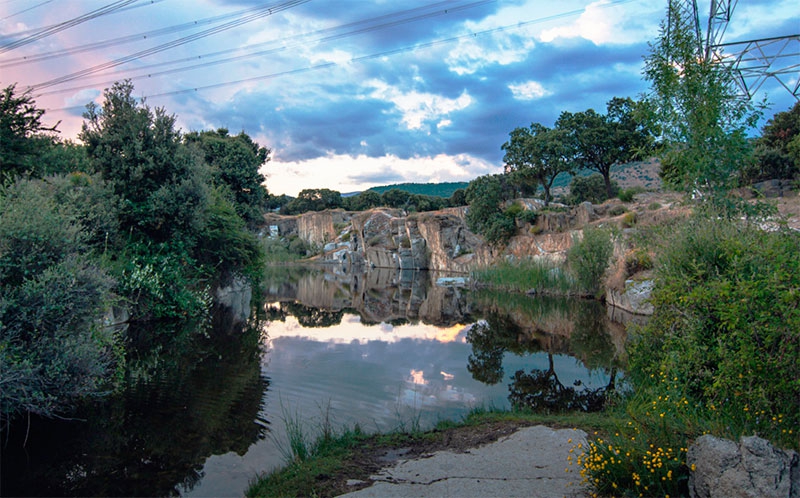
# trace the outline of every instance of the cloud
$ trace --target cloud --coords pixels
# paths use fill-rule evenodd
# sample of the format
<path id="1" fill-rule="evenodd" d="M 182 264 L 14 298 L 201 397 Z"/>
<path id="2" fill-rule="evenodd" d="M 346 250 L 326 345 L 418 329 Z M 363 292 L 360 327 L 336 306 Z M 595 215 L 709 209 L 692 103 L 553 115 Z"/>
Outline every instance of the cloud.
<path id="1" fill-rule="evenodd" d="M 270 192 L 277 194 L 283 193 L 294 196 L 304 188 L 309 188 L 309 182 L 313 181 L 313 186 L 321 186 L 342 192 L 362 191 L 374 186 L 390 183 L 403 183 L 407 182 L 424 183 L 428 182 L 437 183 L 452 181 L 468 181 L 478 176 L 502 171 L 501 166 L 466 154 L 454 155 L 439 154 L 435 156 L 424 156 L 405 158 L 389 155 L 374 157 L 363 155 L 330 155 L 302 161 L 270 161 L 260 171 L 267 176 L 267 185 Z"/>
<path id="2" fill-rule="evenodd" d="M 526 81 L 528 82 L 517 84 L 512 84 L 508 86 L 514 97 L 519 100 L 534 100 L 551 94 L 552 92 L 547 91 L 542 85 L 541 83 L 534 81 Z"/>
<path id="3" fill-rule="evenodd" d="M 392 102 L 402 116 L 401 122 L 410 130 L 419 130 L 427 123 L 441 123 L 449 114 L 467 108 L 473 101 L 467 92 L 463 92 L 457 98 L 453 99 L 431 93 L 414 91 L 405 91 L 378 80 L 370 80 L 365 86 L 372 89 L 370 96 L 375 99 Z"/>

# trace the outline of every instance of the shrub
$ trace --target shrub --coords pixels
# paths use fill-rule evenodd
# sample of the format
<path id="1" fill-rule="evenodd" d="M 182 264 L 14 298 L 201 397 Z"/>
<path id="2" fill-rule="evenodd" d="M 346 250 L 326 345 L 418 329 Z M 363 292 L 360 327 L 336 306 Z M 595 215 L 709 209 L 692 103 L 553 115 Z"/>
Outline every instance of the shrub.
<path id="1" fill-rule="evenodd" d="M 525 210 L 517 215 L 517 219 L 523 222 L 531 224 L 535 224 L 538 218 L 538 212 L 531 210 Z"/>
<path id="2" fill-rule="evenodd" d="M 637 216 L 635 212 L 626 212 L 622 218 L 621 222 L 623 227 L 628 228 L 632 227 L 637 221 Z"/>
<path id="3" fill-rule="evenodd" d="M 649 270 L 653 268 L 653 262 L 649 253 L 642 249 L 634 249 L 626 254 L 624 262 L 625 266 L 625 274 L 628 276 L 633 275 L 639 272 Z"/>
<path id="4" fill-rule="evenodd" d="M 609 231 L 600 228 L 588 227 L 583 230 L 583 239 L 575 239 L 567 254 L 567 263 L 577 283 L 586 293 L 596 296 L 600 294 L 603 277 L 609 265 L 609 261 L 613 253 L 613 247 Z"/>
<path id="5" fill-rule="evenodd" d="M 628 210 L 625 206 L 621 205 L 613 205 L 609 210 L 608 214 L 611 216 L 618 216 L 628 212 Z"/>
<path id="6" fill-rule="evenodd" d="M 663 206 L 658 202 L 651 202 L 647 207 L 648 210 L 657 210 L 661 208 Z"/>
<path id="7" fill-rule="evenodd" d="M 620 201 L 627 203 L 632 202 L 634 197 L 634 192 L 630 189 L 624 189 L 619 192 L 618 197 Z"/>
<path id="8" fill-rule="evenodd" d="M 798 308 L 800 281 L 800 235 L 790 231 L 766 232 L 753 225 L 716 218 L 692 218 L 675 232 L 669 245 L 660 252 L 655 290 L 652 297 L 656 312 L 646 326 L 637 334 L 630 348 L 630 375 L 639 390 L 650 390 L 652 398 L 666 394 L 662 385 L 653 381 L 663 375 L 684 387 L 686 397 L 691 405 L 718 425 L 710 427 L 718 435 L 737 439 L 740 435 L 757 433 L 780 445 L 798 447 L 798 440 L 791 429 L 800 426 L 800 412 L 796 409 L 800 395 L 800 363 L 800 315 Z"/>
<path id="9" fill-rule="evenodd" d="M 629 203 L 633 201 L 636 194 L 640 193 L 645 191 L 643 187 L 638 186 L 620 190 L 617 197 L 623 202 Z"/>

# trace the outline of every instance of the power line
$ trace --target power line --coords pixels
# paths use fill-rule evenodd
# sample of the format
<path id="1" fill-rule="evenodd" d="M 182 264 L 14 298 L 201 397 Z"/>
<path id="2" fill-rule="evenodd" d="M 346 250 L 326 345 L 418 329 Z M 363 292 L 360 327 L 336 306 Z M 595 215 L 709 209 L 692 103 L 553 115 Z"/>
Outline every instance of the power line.
<path id="1" fill-rule="evenodd" d="M 254 13 L 209 29 L 148 49 L 111 61 L 84 69 L 73 73 L 30 86 L 29 90 L 34 91 L 81 78 L 135 60 L 213 35 L 273 14 L 307 2 L 311 0 L 292 0 L 269 7 L 263 7 Z"/>
<path id="2" fill-rule="evenodd" d="M 453 37 L 439 39 L 423 43 L 361 56 L 352 58 L 343 62 L 330 62 L 242 79 L 147 95 L 143 98 L 157 98 L 198 92 L 204 90 L 215 89 L 238 84 L 257 82 L 284 76 L 301 74 L 313 71 L 385 57 L 422 49 L 426 49 L 466 39 L 523 28 L 528 26 L 583 13 L 586 9 L 575 10 L 544 17 L 465 34 Z M 606 8 L 632 2 L 637 0 L 613 0 L 607 3 L 597 6 L 597 8 Z M 47 111 L 60 111 L 81 109 L 85 106 L 70 106 L 61 108 L 49 109 Z"/>
<path id="3" fill-rule="evenodd" d="M 480 0 L 471 3 L 453 7 L 452 2 L 446 1 L 435 4 L 379 16 L 313 32 L 297 35 L 284 40 L 276 40 L 240 48 L 232 49 L 139 67 L 135 71 L 145 71 L 152 68 L 192 61 L 208 57 L 213 57 L 257 46 L 271 45 L 277 42 L 285 42 L 281 46 L 217 60 L 207 61 L 187 66 L 132 76 L 132 80 L 139 78 L 152 78 L 169 74 L 204 68 L 282 52 L 312 44 L 324 43 L 352 36 L 444 15 L 481 5 L 494 2 L 496 0 Z M 116 80 L 112 80 L 38 93 L 36 97 L 62 93 L 113 84 Z M 440 10 L 421 14 L 417 13 L 438 6 Z M 119 74 L 130 73 L 132 70 L 121 70 L 111 74 Z M 337 33 L 340 29 L 357 27 L 349 31 Z M 286 40 L 300 40 L 294 44 L 285 44 Z M 397 18 L 409 14 L 418 14 L 411 17 Z M 387 20 L 376 25 L 375 21 Z M 315 35 L 327 35 L 311 39 Z M 448 5 L 447 9 L 440 9 L 444 5 Z"/>
<path id="4" fill-rule="evenodd" d="M 144 2 L 140 1 L 134 4 L 114 10 L 113 12 L 109 12 L 109 15 L 119 14 L 130 10 L 153 5 L 159 3 L 166 1 L 164 0 L 147 0 Z M 31 28 L 3 35 L 6 38 L 20 37 L 28 34 L 55 27 L 55 24 L 47 26 Z"/>
<path id="5" fill-rule="evenodd" d="M 21 14 L 35 9 L 39 7 L 47 4 L 52 2 L 54 0 L 47 0 L 45 1 L 40 3 L 24 9 L 15 13 L 9 15 L 1 19 L 0 20 L 0 21 L 4 21 L 11 18 Z"/>
<path id="6" fill-rule="evenodd" d="M 83 15 L 38 31 L 33 34 L 7 44 L 0 46 L 0 54 L 7 52 L 42 39 L 80 24 L 108 14 L 138 1 L 139 0 L 117 0 L 117 1 Z"/>
<path id="7" fill-rule="evenodd" d="M 263 7 L 257 6 L 235 12 L 197 20 L 153 30 L 101 41 L 53 51 L 34 54 L 8 59 L 0 63 L 0 67 L 10 67 L 39 62 L 81 53 L 102 49 L 164 35 L 191 29 L 236 17 L 261 9 Z"/>

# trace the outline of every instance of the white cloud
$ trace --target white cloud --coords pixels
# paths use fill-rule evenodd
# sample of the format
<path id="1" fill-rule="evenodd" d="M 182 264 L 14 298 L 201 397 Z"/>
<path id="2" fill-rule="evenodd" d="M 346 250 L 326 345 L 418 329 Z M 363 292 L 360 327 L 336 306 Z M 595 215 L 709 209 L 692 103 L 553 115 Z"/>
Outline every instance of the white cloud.
<path id="1" fill-rule="evenodd" d="M 457 47 L 450 51 L 445 61 L 451 70 L 460 76 L 473 74 L 485 67 L 493 65 L 507 65 L 522 61 L 534 47 L 534 43 L 532 39 L 521 38 L 512 34 L 499 33 L 490 37 L 486 40 L 469 38 L 460 40 Z"/>
<path id="2" fill-rule="evenodd" d="M 397 87 L 389 85 L 379 80 L 372 80 L 366 83 L 367 87 L 372 88 L 371 97 L 392 102 L 403 115 L 402 121 L 409 130 L 415 130 L 422 129 L 425 123 L 433 121 L 441 121 L 446 116 L 453 112 L 464 109 L 470 105 L 473 101 L 472 97 L 465 91 L 456 99 L 447 98 L 439 95 L 414 91 L 405 92 Z"/>
<path id="3" fill-rule="evenodd" d="M 539 83 L 535 81 L 528 81 L 528 82 L 517 84 L 511 84 L 507 86 L 511 91 L 514 97 L 519 100 L 534 100 L 551 94 L 551 92 L 547 90 Z"/>
<path id="4" fill-rule="evenodd" d="M 469 181 L 480 175 L 499 172 L 499 166 L 466 154 L 429 156 L 404 159 L 391 155 L 376 157 L 331 154 L 327 156 L 303 161 L 269 161 L 260 171 L 267 176 L 267 188 L 273 194 L 285 194 L 296 196 L 301 189 L 323 187 L 343 192 L 361 191 L 378 184 L 374 182 L 365 182 L 358 179 L 361 175 L 367 176 L 377 171 L 398 172 L 398 182 L 432 182 Z M 385 183 L 395 183 L 393 180 Z"/>
<path id="5" fill-rule="evenodd" d="M 610 0 L 599 0 L 588 5 L 580 16 L 571 23 L 543 30 L 539 35 L 539 39 L 543 42 L 551 42 L 558 38 L 583 38 L 589 40 L 598 45 L 610 43 L 619 44 L 633 43 L 652 38 L 656 33 L 658 20 L 661 12 L 665 11 L 665 7 L 659 3 L 652 2 L 615 4 L 611 4 Z"/>
<path id="6" fill-rule="evenodd" d="M 576 21 L 570 24 L 546 30 L 540 34 L 540 39 L 545 42 L 550 42 L 557 38 L 572 38 L 581 37 L 589 40 L 598 45 L 603 43 L 614 42 L 619 34 L 614 28 L 620 14 L 619 7 L 604 8 L 610 0 L 600 0 L 589 5 Z"/>

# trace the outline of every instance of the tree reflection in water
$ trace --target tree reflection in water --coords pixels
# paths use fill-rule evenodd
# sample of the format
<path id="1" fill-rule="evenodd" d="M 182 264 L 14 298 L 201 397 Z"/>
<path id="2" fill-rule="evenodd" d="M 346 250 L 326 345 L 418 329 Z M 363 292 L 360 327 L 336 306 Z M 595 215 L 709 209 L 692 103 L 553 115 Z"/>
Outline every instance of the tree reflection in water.
<path id="1" fill-rule="evenodd" d="M 537 412 L 597 411 L 602 409 L 608 394 L 615 389 L 618 366 L 616 350 L 608 330 L 609 326 L 604 307 L 597 302 L 542 298 L 532 299 L 526 296 L 497 299 L 490 294 L 485 294 L 477 299 L 484 309 L 484 319 L 474 324 L 467 334 L 467 341 L 473 346 L 468 361 L 468 370 L 476 380 L 489 384 L 496 384 L 504 380 L 503 359 L 507 352 L 520 356 L 546 351 L 548 362 L 547 369 L 532 369 L 529 374 L 519 369 L 510 379 L 509 400 L 514 407 L 531 409 Z M 558 378 L 553 355 L 570 355 L 590 370 L 601 370 L 609 377 L 605 386 L 591 388 L 579 378 L 568 387 Z"/>

